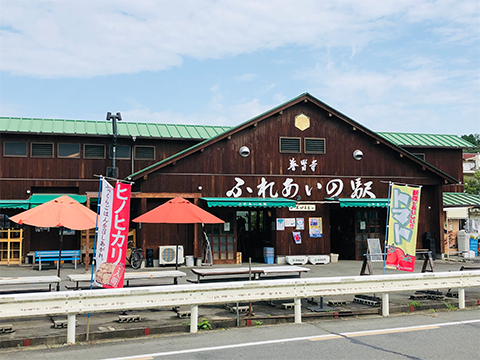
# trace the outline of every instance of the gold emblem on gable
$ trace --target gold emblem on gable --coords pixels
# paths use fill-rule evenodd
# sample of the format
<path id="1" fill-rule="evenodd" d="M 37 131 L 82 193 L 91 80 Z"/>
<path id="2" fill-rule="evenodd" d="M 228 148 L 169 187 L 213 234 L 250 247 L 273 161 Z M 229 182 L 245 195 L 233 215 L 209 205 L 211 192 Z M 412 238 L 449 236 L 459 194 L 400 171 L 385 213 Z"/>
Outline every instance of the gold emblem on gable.
<path id="1" fill-rule="evenodd" d="M 309 128 L 310 126 L 310 118 L 302 113 L 302 114 L 296 116 L 295 119 L 295 127 L 302 131 L 303 131 Z"/>

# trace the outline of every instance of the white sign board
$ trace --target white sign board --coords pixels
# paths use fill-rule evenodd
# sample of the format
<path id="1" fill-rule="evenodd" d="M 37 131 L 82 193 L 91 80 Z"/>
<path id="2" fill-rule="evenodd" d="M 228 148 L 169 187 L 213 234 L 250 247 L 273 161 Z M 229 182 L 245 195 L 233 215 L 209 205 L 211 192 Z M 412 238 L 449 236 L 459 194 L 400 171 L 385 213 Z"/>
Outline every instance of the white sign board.
<path id="1" fill-rule="evenodd" d="M 380 244 L 380 240 L 377 238 L 369 238 L 371 239 L 367 239 L 368 247 L 368 256 L 371 262 L 383 262 L 383 255 Z"/>

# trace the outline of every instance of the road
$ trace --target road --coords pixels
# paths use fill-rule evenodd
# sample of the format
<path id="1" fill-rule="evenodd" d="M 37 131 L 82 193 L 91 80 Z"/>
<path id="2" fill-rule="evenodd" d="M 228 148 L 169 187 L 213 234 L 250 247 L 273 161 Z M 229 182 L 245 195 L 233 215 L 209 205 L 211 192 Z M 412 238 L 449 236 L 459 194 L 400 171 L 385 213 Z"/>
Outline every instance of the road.
<path id="1" fill-rule="evenodd" d="M 40 360 L 65 359 L 72 360 L 98 359 L 105 360 L 190 359 L 229 359 L 306 359 L 358 359 L 378 360 L 391 359 L 416 359 L 455 360 L 479 358 L 480 352 L 480 308 L 460 311 L 440 312 L 426 312 L 394 316 L 383 318 L 378 316 L 317 321 L 300 324 L 288 324 L 269 326 L 259 326 L 210 331 L 202 331 L 198 333 L 112 341 L 85 345 L 63 346 L 52 348 L 0 349 L 0 358 L 11 360 L 31 359 Z"/>

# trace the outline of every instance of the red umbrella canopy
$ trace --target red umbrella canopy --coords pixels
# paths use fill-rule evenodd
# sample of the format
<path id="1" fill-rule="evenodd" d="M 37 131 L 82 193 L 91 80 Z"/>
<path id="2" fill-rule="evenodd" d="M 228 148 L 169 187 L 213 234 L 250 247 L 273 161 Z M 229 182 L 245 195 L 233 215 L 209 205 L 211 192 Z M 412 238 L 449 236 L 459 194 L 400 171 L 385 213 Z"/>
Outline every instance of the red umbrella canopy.
<path id="1" fill-rule="evenodd" d="M 17 223 L 40 227 L 65 227 L 74 230 L 84 230 L 96 227 L 96 213 L 86 207 L 68 196 L 65 195 L 28 210 L 9 218 L 11 220 Z"/>
<path id="2" fill-rule="evenodd" d="M 224 223 L 224 221 L 197 206 L 184 198 L 177 197 L 132 220 L 133 222 L 146 223 L 182 223 L 186 224 L 195 223 L 206 223 L 210 224 L 215 223 Z"/>

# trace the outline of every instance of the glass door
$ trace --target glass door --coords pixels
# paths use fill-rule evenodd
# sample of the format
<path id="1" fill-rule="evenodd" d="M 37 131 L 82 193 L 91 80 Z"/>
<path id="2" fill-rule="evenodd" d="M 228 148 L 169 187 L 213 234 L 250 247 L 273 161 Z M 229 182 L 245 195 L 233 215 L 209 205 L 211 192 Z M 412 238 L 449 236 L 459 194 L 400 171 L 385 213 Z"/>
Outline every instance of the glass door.
<path id="1" fill-rule="evenodd" d="M 364 256 L 367 252 L 367 239 L 372 238 L 379 238 L 383 249 L 384 239 L 385 233 L 386 215 L 382 216 L 383 212 L 381 213 L 377 210 L 356 210 L 355 229 L 355 260 L 363 260 Z"/>
<path id="2" fill-rule="evenodd" d="M 236 227 L 234 219 L 234 212 L 229 212 L 215 215 L 226 221 L 224 224 L 205 224 L 205 231 L 211 243 L 213 263 L 216 264 L 235 264 L 237 259 L 237 244 L 235 235 Z"/>

